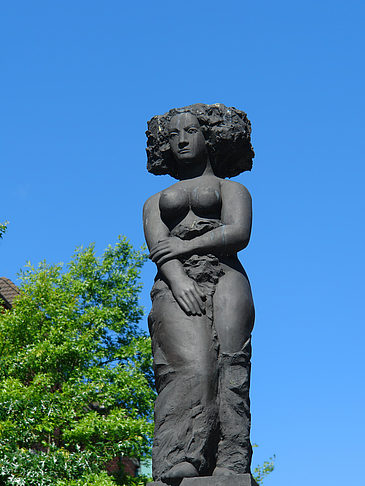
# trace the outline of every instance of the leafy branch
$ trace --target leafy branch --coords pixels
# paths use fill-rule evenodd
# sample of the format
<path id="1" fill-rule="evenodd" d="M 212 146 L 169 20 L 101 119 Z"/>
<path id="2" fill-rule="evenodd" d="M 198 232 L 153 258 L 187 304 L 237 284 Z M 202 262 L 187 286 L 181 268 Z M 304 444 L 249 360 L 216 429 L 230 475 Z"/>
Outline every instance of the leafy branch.
<path id="1" fill-rule="evenodd" d="M 275 466 L 274 463 L 276 456 L 274 455 L 271 457 L 261 465 L 256 466 L 253 472 L 253 476 L 256 482 L 260 485 L 262 485 L 265 477 L 272 472 L 273 472 Z M 253 443 L 253 447 L 258 447 L 258 445 Z"/>
<path id="2" fill-rule="evenodd" d="M 0 239 L 2 238 L 6 231 L 9 223 L 7 220 L 6 222 L 2 223 L 0 223 Z"/>

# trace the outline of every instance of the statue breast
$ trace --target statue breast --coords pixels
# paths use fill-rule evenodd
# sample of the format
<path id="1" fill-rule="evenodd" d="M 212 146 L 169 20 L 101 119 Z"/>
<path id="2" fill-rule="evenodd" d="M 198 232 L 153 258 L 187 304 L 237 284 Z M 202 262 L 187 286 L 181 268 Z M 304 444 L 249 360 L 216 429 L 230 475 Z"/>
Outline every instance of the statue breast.
<path id="1" fill-rule="evenodd" d="M 222 201 L 219 186 L 217 188 L 200 185 L 191 188 L 187 188 L 176 186 L 165 190 L 160 194 L 159 207 L 162 219 L 167 221 L 176 220 L 181 220 L 191 211 L 196 215 L 200 217 L 216 218 L 220 218 Z"/>

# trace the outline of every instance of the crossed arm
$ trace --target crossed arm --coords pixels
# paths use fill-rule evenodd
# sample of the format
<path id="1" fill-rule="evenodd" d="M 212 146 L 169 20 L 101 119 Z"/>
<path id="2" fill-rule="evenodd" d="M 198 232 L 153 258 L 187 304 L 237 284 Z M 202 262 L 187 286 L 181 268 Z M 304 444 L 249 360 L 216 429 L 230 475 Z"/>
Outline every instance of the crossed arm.
<path id="1" fill-rule="evenodd" d="M 196 253 L 200 254 L 211 253 L 218 255 L 231 255 L 246 247 L 249 241 L 251 229 L 252 213 L 251 198 L 246 188 L 240 184 L 232 181 L 222 181 L 221 186 L 222 202 L 221 221 L 223 225 L 191 240 L 182 240 L 176 237 L 170 237 L 168 228 L 161 219 L 159 208 L 159 194 L 154 195 L 145 203 L 143 215 L 145 235 L 150 252 L 150 258 L 159 268 L 181 308 L 188 314 L 201 315 L 204 311 L 204 304 L 205 298 L 204 294 L 195 281 L 187 276 L 178 257 L 185 255 Z"/>

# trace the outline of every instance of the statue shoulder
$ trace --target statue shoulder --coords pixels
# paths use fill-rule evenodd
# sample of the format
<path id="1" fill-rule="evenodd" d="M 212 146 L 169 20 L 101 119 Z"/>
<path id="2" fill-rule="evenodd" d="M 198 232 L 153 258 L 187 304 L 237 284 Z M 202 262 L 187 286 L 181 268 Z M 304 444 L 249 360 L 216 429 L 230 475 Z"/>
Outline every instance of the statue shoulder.
<path id="1" fill-rule="evenodd" d="M 221 188 L 223 192 L 225 191 L 230 192 L 234 192 L 249 199 L 251 199 L 251 197 L 250 193 L 247 188 L 243 185 L 235 181 L 224 179 L 221 182 Z"/>
<path id="2" fill-rule="evenodd" d="M 160 197 L 162 191 L 161 191 L 157 193 L 148 198 L 145 202 L 143 208 L 143 212 L 149 211 L 153 209 L 154 207 L 158 206 Z"/>

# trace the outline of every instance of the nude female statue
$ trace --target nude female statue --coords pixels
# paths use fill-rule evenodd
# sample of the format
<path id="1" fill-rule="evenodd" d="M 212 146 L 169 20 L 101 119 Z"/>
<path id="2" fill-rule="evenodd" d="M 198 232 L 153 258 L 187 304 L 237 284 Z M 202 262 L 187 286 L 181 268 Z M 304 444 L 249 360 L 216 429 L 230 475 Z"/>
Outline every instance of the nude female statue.
<path id="1" fill-rule="evenodd" d="M 153 478 L 168 483 L 187 477 L 240 474 L 249 473 L 251 460 L 249 384 L 250 378 L 251 334 L 254 322 L 254 308 L 249 281 L 236 253 L 248 245 L 251 229 L 251 198 L 247 189 L 239 183 L 224 179 L 251 169 L 254 154 L 250 141 L 250 123 L 245 113 L 221 104 L 209 105 L 197 104 L 178 109 L 174 109 L 162 116 L 153 117 L 148 124 L 147 138 L 148 170 L 154 174 L 169 174 L 179 181 L 148 199 L 144 206 L 144 230 L 152 261 L 156 264 L 158 271 L 151 294 L 153 304 L 149 319 L 154 359 L 154 368 L 158 395 L 155 406 L 155 433 L 153 449 Z"/>

